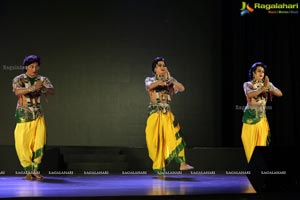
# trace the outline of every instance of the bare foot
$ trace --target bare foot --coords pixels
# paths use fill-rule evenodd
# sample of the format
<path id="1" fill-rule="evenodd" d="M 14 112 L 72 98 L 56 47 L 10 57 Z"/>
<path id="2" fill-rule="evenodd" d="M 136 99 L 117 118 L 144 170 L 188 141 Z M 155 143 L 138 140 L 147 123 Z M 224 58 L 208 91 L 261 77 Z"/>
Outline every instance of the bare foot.
<path id="1" fill-rule="evenodd" d="M 194 167 L 189 165 L 185 163 L 182 163 L 180 166 L 180 170 L 182 171 L 186 170 L 190 170 L 194 169 Z"/>
<path id="2" fill-rule="evenodd" d="M 157 178 L 159 179 L 163 179 L 164 181 L 165 177 L 166 179 L 165 174 L 158 174 Z"/>
<path id="3" fill-rule="evenodd" d="M 25 174 L 27 175 L 23 178 L 26 180 L 33 180 L 33 178 L 31 174 Z"/>
<path id="4" fill-rule="evenodd" d="M 38 173 L 33 173 L 33 177 L 37 180 L 39 180 L 37 181 L 43 180 L 43 176 Z"/>

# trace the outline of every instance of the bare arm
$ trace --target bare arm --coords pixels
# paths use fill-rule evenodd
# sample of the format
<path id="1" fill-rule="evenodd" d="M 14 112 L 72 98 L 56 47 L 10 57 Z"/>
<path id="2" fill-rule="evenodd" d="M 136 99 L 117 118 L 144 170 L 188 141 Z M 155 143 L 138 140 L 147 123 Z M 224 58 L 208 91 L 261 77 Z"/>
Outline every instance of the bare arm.
<path id="1" fill-rule="evenodd" d="M 183 92 L 185 90 L 185 86 L 184 88 L 183 84 L 181 84 L 181 83 L 177 81 L 173 81 L 173 85 L 174 89 L 180 92 Z"/>
<path id="2" fill-rule="evenodd" d="M 271 87 L 268 89 L 270 93 L 274 95 L 279 97 L 283 96 L 283 95 L 280 89 L 277 88 L 273 86 L 269 86 Z"/>
<path id="3" fill-rule="evenodd" d="M 42 86 L 42 81 L 37 81 L 34 85 L 28 88 L 16 88 L 15 91 L 14 90 L 16 96 L 24 95 L 32 92 L 40 90 Z"/>
<path id="4" fill-rule="evenodd" d="M 14 92 L 16 96 L 24 95 L 29 93 L 32 91 L 29 91 L 29 88 L 19 88 L 15 89 L 15 92 Z"/>
<path id="5" fill-rule="evenodd" d="M 261 88 L 254 90 L 250 91 L 246 93 L 247 97 L 252 98 L 257 96 L 262 93 L 267 91 L 268 89 L 264 87 L 261 87 Z"/>
<path id="6" fill-rule="evenodd" d="M 162 80 L 157 80 L 159 81 L 156 81 L 152 83 L 149 85 L 147 85 L 147 90 L 149 90 L 147 91 L 152 90 L 159 86 L 165 86 L 168 84 Z"/>
<path id="7" fill-rule="evenodd" d="M 270 83 L 269 78 L 267 75 L 265 78 L 265 82 L 264 84 L 266 88 L 267 88 L 269 92 L 276 96 L 280 97 L 283 96 L 283 95 L 280 89 L 276 88 L 273 84 Z"/>
<path id="8" fill-rule="evenodd" d="M 282 92 L 280 91 L 282 90 L 276 89 L 270 92 L 272 93 L 272 94 L 279 97 L 283 96 Z"/>
<path id="9" fill-rule="evenodd" d="M 267 76 L 265 77 L 264 86 L 255 90 L 252 90 L 248 89 L 246 93 L 247 97 L 251 98 L 254 97 L 255 97 L 264 92 L 269 92 L 276 96 L 280 97 L 281 95 L 282 97 L 282 91 L 277 88 L 273 86 L 274 85 L 269 82 L 269 77 Z M 243 86 L 246 87 L 248 86 Z"/>
<path id="10" fill-rule="evenodd" d="M 43 82 L 41 81 L 37 81 L 34 85 L 28 88 L 16 88 L 15 91 L 15 95 L 18 96 L 27 94 L 33 92 L 37 91 L 41 91 L 42 93 L 54 95 L 55 93 L 55 89 L 53 88 L 47 88 L 43 86 Z"/>
<path id="11" fill-rule="evenodd" d="M 41 93 L 53 95 L 55 94 L 55 89 L 53 88 L 47 88 L 43 87 L 41 91 L 43 92 Z"/>
<path id="12" fill-rule="evenodd" d="M 168 80 L 170 80 L 168 83 L 168 85 L 173 83 L 173 85 L 174 89 L 178 91 L 179 92 L 183 92 L 185 89 L 185 87 L 179 82 L 172 77 L 171 76 L 168 70 L 167 75 Z"/>

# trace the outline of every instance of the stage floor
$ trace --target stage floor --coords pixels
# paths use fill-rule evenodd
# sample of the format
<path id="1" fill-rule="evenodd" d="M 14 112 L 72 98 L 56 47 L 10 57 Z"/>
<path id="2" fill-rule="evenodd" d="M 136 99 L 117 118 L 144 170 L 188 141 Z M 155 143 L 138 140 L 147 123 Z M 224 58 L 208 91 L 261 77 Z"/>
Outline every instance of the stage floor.
<path id="1" fill-rule="evenodd" d="M 0 176 L 0 198 L 28 198 L 32 197 L 45 198 L 52 198 L 61 197 L 65 198 L 86 197 L 94 198 L 117 197 L 143 197 L 159 197 L 164 196 L 164 199 L 175 199 L 175 197 L 188 197 L 192 200 L 192 197 L 204 195 L 207 196 L 211 195 L 257 194 L 249 181 L 246 175 L 232 175 L 214 174 L 212 175 L 178 174 L 165 175 L 165 177 L 161 178 L 153 174 L 140 174 L 136 175 L 126 174 L 106 174 L 104 175 L 52 175 L 44 176 L 44 180 L 40 181 L 32 181 L 24 180 L 23 175 L 11 176 Z"/>

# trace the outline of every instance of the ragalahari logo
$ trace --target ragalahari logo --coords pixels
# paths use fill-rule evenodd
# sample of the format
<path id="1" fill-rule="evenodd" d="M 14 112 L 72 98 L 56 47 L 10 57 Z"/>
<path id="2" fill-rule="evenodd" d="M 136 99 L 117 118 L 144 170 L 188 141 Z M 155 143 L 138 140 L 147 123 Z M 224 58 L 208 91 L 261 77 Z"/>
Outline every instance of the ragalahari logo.
<path id="1" fill-rule="evenodd" d="M 242 8 L 239 10 L 241 10 L 241 14 L 240 12 L 241 16 L 242 16 L 246 14 L 249 14 L 254 11 L 254 9 L 250 7 L 249 2 L 247 5 L 247 3 L 243 1 L 242 4 Z"/>

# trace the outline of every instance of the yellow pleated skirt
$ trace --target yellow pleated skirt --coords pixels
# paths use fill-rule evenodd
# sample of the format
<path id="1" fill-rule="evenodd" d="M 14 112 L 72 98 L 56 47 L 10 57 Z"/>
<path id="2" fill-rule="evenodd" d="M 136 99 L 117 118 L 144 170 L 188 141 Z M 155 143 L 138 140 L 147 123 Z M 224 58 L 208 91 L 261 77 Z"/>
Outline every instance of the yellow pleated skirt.
<path id="1" fill-rule="evenodd" d="M 267 146 L 267 142 L 270 131 L 268 122 L 267 118 L 263 117 L 258 123 L 254 124 L 249 124 L 243 123 L 242 132 L 241 137 L 243 145 L 247 160 L 249 162 L 256 146 Z"/>
<path id="2" fill-rule="evenodd" d="M 155 172 L 160 173 L 164 173 L 166 169 L 165 168 L 173 159 L 178 163 L 185 162 L 185 155 L 184 151 L 185 143 L 182 138 L 180 134 L 180 125 L 174 123 L 174 115 L 169 111 L 165 113 L 159 111 L 151 114 L 148 118 L 145 133 L 146 131 L 146 140 L 149 156 L 153 162 L 153 166 L 152 167 Z"/>
<path id="3" fill-rule="evenodd" d="M 38 171 L 38 169 L 42 159 L 44 146 L 46 143 L 46 129 L 44 117 L 43 116 L 29 122 L 17 123 L 14 133 L 15 139 L 15 146 L 16 150 L 20 163 L 24 170 L 29 172 Z"/>

